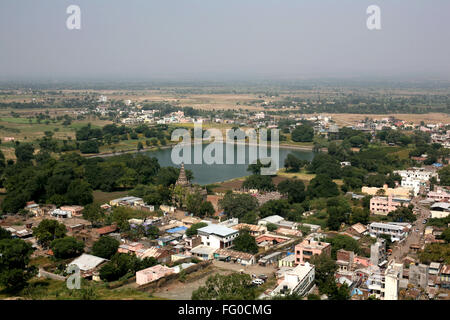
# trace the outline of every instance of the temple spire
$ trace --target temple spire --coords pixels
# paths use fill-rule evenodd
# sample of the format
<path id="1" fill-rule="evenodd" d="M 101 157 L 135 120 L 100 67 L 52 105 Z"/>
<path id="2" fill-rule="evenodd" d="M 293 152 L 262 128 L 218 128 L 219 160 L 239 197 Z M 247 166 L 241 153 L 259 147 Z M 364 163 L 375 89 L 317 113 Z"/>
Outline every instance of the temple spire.
<path id="1" fill-rule="evenodd" d="M 179 185 L 183 187 L 187 186 L 191 185 L 190 184 L 186 176 L 185 170 L 184 167 L 184 163 L 181 164 L 180 172 L 179 176 L 176 182 L 176 185 Z"/>

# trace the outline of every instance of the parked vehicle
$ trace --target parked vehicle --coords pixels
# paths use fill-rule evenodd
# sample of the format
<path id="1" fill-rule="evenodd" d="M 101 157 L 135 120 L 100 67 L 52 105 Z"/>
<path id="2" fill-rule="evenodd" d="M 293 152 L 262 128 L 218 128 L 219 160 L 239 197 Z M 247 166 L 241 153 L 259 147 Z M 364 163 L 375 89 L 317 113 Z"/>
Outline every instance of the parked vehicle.
<path id="1" fill-rule="evenodd" d="M 267 280 L 268 277 L 264 274 L 260 274 L 262 275 L 259 275 L 259 279 L 262 279 L 263 281 Z"/>
<path id="2" fill-rule="evenodd" d="M 253 284 L 258 285 L 258 286 L 263 284 L 265 282 L 261 279 L 257 278 L 258 279 L 254 279 L 252 282 Z"/>

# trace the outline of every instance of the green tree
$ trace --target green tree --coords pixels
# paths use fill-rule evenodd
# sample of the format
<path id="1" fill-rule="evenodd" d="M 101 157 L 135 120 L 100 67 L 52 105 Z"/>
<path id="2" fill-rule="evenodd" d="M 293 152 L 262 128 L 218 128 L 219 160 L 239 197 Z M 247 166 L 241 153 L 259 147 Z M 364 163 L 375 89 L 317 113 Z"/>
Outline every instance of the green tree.
<path id="1" fill-rule="evenodd" d="M 300 180 L 294 179 L 288 179 L 279 183 L 277 187 L 278 191 L 282 194 L 288 196 L 288 199 L 290 203 L 300 203 L 304 201 L 306 197 L 305 187 L 304 183 Z"/>
<path id="2" fill-rule="evenodd" d="M 313 140 L 314 134 L 314 130 L 312 126 L 305 124 L 304 125 L 298 126 L 292 131 L 291 136 L 292 140 L 296 142 L 312 142 Z"/>
<path id="3" fill-rule="evenodd" d="M 30 162 L 34 157 L 34 148 L 32 144 L 26 143 L 21 143 L 15 146 L 15 155 L 16 157 L 18 162 Z"/>
<path id="4" fill-rule="evenodd" d="M 192 300 L 254 300 L 256 297 L 255 287 L 251 284 L 251 277 L 247 274 L 232 273 L 234 274 L 226 275 L 216 274 L 208 278 L 204 286 L 200 287 L 192 293 Z"/>
<path id="5" fill-rule="evenodd" d="M 107 259 L 110 259 L 117 251 L 120 244 L 117 240 L 111 237 L 107 236 L 102 236 L 101 238 L 94 243 L 92 249 L 92 253 L 93 255 Z"/>
<path id="6" fill-rule="evenodd" d="M 199 211 L 199 215 L 200 217 L 211 216 L 213 215 L 215 211 L 213 206 L 211 202 L 209 201 L 203 201 L 200 206 Z"/>
<path id="7" fill-rule="evenodd" d="M 88 140 L 90 141 L 85 141 L 80 144 L 80 149 L 81 153 L 85 154 L 94 153 L 99 153 L 99 147 L 97 142 L 93 140 Z"/>
<path id="8" fill-rule="evenodd" d="M 43 247 L 48 247 L 53 240 L 65 237 L 66 233 L 66 228 L 64 224 L 62 224 L 55 220 L 43 219 L 38 226 L 32 229 L 34 236 Z"/>
<path id="9" fill-rule="evenodd" d="M 186 230 L 186 236 L 190 237 L 196 235 L 197 235 L 197 230 L 201 228 L 205 227 L 209 224 L 203 222 L 199 222 L 199 223 L 192 224 L 191 227 Z"/>
<path id="10" fill-rule="evenodd" d="M 353 206 L 352 211 L 350 218 L 350 223 L 353 224 L 358 223 L 367 224 L 369 221 L 370 212 L 369 209 L 365 208 L 354 207 Z"/>
<path id="11" fill-rule="evenodd" d="M 430 243 L 425 246 L 424 250 L 419 253 L 419 259 L 421 263 L 428 264 L 432 262 L 443 262 L 446 264 L 450 264 L 450 244 Z"/>
<path id="12" fill-rule="evenodd" d="M 276 189 L 271 177 L 267 175 L 261 175 L 257 174 L 259 175 L 252 175 L 247 177 L 243 183 L 243 188 L 250 189 L 257 189 L 261 191 L 272 191 Z"/>
<path id="13" fill-rule="evenodd" d="M 0 228 L 0 240 L 7 239 L 12 239 L 11 233 L 7 230 L 1 227 Z"/>
<path id="14" fill-rule="evenodd" d="M 272 223 L 268 223 L 266 226 L 268 231 L 271 232 L 272 232 L 278 229 L 278 226 Z"/>
<path id="15" fill-rule="evenodd" d="M 450 243 L 450 228 L 446 228 L 443 232 L 441 236 L 441 239 L 445 240 L 448 243 Z"/>
<path id="16" fill-rule="evenodd" d="M 329 238 L 325 241 L 331 243 L 331 257 L 336 260 L 336 255 L 338 250 L 343 249 L 348 251 L 352 251 L 356 254 L 360 254 L 361 251 L 358 243 L 359 242 L 354 239 L 348 236 L 344 235 L 339 235 L 339 234 L 331 238 Z"/>
<path id="17" fill-rule="evenodd" d="M 200 216 L 200 208 L 203 201 L 203 199 L 202 195 L 198 192 L 193 192 L 195 193 L 189 193 L 186 197 L 186 208 L 188 212 L 192 213 L 197 216 Z"/>
<path id="18" fill-rule="evenodd" d="M 239 235 L 233 240 L 234 249 L 238 251 L 254 254 L 258 253 L 258 247 L 255 238 L 251 235 L 249 231 L 245 229 L 241 229 Z"/>
<path id="19" fill-rule="evenodd" d="M 315 282 L 318 287 L 321 294 L 330 294 L 334 289 L 336 285 L 335 280 L 334 274 L 337 269 L 337 266 L 335 262 L 332 258 L 325 254 L 319 255 L 313 255 L 310 261 L 315 267 Z"/>
<path id="20" fill-rule="evenodd" d="M 88 220 L 89 221 L 94 224 L 98 224 L 103 220 L 105 216 L 105 212 L 104 211 L 100 206 L 100 205 L 95 203 L 93 204 L 89 204 L 84 207 L 82 214 L 84 219 Z"/>
<path id="21" fill-rule="evenodd" d="M 392 217 L 393 221 L 396 222 L 414 222 L 417 218 L 415 214 L 413 212 L 412 208 L 408 207 L 404 207 L 402 206 L 393 211 L 388 214 L 388 217 Z"/>
<path id="22" fill-rule="evenodd" d="M 255 210 L 258 206 L 258 202 L 256 198 L 248 194 L 241 194 L 227 193 L 223 199 L 219 200 L 219 206 L 224 210 L 225 214 L 229 217 L 234 217 L 240 219 L 244 217 L 248 213 Z"/>
<path id="23" fill-rule="evenodd" d="M 5 287 L 7 291 L 16 292 L 25 287 L 27 283 L 37 272 L 35 267 L 29 265 L 31 255 L 33 251 L 31 244 L 20 239 L 4 239 L 0 241 L 0 253 L 2 254 L 0 258 L 0 284 Z"/>
<path id="24" fill-rule="evenodd" d="M 76 204 L 85 205 L 92 203 L 93 199 L 92 189 L 89 183 L 83 180 L 75 180 L 70 183 L 70 184 L 67 191 L 67 197 L 72 204 Z"/>
<path id="25" fill-rule="evenodd" d="M 50 245 L 55 257 L 59 259 L 65 259 L 75 257 L 81 255 L 84 251 L 84 242 L 78 240 L 72 237 L 63 237 L 65 238 L 56 239 L 51 242 Z"/>
<path id="26" fill-rule="evenodd" d="M 450 166 L 448 165 L 439 170 L 438 175 L 439 173 L 440 184 L 444 186 L 450 186 Z"/>
<path id="27" fill-rule="evenodd" d="M 260 208 L 260 215 L 262 218 L 273 215 L 278 215 L 283 217 L 287 216 L 291 207 L 289 203 L 286 199 L 281 199 L 279 200 L 270 200 L 263 204 Z"/>
<path id="28" fill-rule="evenodd" d="M 103 266 L 100 270 L 100 275 L 101 279 L 108 281 L 114 281 L 128 274 L 132 275 L 137 271 L 141 269 L 141 264 L 139 260 L 136 256 L 123 253 L 117 253 L 112 256 L 110 261 Z"/>
<path id="29" fill-rule="evenodd" d="M 309 185 L 307 189 L 307 195 L 311 198 L 325 197 L 326 198 L 335 196 L 339 195 L 339 192 L 337 184 L 333 182 L 329 176 L 321 174 L 319 174 L 311 180 Z"/>

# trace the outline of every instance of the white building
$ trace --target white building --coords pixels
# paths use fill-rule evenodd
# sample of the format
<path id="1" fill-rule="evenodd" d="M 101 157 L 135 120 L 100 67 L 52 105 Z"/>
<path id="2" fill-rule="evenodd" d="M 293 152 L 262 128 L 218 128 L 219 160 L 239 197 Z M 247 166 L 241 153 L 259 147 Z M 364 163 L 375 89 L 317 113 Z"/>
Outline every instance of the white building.
<path id="1" fill-rule="evenodd" d="M 202 244 L 216 249 L 223 248 L 228 248 L 232 246 L 234 239 L 238 236 L 239 232 L 238 230 L 235 230 L 222 225 L 215 224 L 211 224 L 207 226 L 197 230 L 198 235 L 202 237 L 201 238 Z"/>
<path id="2" fill-rule="evenodd" d="M 395 263 L 395 260 L 392 260 L 385 271 L 384 284 L 384 300 L 398 300 L 399 283 L 403 276 L 403 263 Z"/>
<path id="3" fill-rule="evenodd" d="M 369 232 L 371 237 L 378 237 L 381 235 L 387 235 L 391 236 L 391 241 L 399 241 L 404 239 L 408 233 L 408 229 L 412 226 L 408 224 L 392 223 L 384 223 L 374 222 L 369 225 Z"/>
<path id="4" fill-rule="evenodd" d="M 56 217 L 59 218 L 71 218 L 72 216 L 72 215 L 71 211 L 67 210 L 56 209 L 51 212 L 51 215 Z"/>
<path id="5" fill-rule="evenodd" d="M 431 205 L 430 209 L 431 217 L 434 218 L 443 218 L 447 217 L 450 213 L 450 203 L 446 202 L 437 202 L 432 205 Z"/>
<path id="6" fill-rule="evenodd" d="M 315 270 L 314 266 L 308 263 L 300 264 L 291 270 L 285 272 L 284 276 L 284 280 L 271 292 L 271 296 L 282 295 L 297 294 L 302 296 L 308 293 L 313 286 L 315 278 Z"/>
<path id="7" fill-rule="evenodd" d="M 427 170 L 424 168 L 410 168 L 412 169 L 404 170 L 394 171 L 394 173 L 398 174 L 402 177 L 401 186 L 403 187 L 410 188 L 413 192 L 415 197 L 419 194 L 420 188 L 426 186 L 426 182 L 430 180 L 431 177 L 437 177 L 437 174 L 435 172 Z"/>
<path id="8" fill-rule="evenodd" d="M 373 295 L 377 298 L 383 300 L 398 300 L 399 284 L 403 276 L 403 263 L 395 263 L 395 260 L 392 260 L 384 271 L 378 268 L 373 268 L 368 279 L 366 283 L 369 290 L 370 295 Z"/>

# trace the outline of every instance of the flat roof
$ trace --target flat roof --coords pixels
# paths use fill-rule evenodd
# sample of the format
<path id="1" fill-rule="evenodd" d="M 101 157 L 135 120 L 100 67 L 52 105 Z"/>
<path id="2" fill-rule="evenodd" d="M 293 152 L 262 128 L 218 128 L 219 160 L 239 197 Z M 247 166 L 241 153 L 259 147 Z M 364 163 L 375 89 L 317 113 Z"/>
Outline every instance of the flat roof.
<path id="1" fill-rule="evenodd" d="M 200 254 L 208 254 L 208 255 L 213 253 L 217 250 L 216 249 L 208 246 L 201 245 L 196 247 L 195 246 L 192 250 L 191 248 L 191 253 Z"/>
<path id="2" fill-rule="evenodd" d="M 224 226 L 222 225 L 214 224 L 210 224 L 210 225 L 198 229 L 199 232 L 201 232 L 209 234 L 213 234 L 218 235 L 224 237 L 224 236 L 228 236 L 233 234 L 238 233 L 238 231 Z"/>
<path id="3" fill-rule="evenodd" d="M 76 265 L 83 271 L 87 271 L 92 269 L 96 267 L 100 264 L 105 261 L 107 261 L 107 259 L 84 253 L 79 257 L 72 261 L 69 265 Z"/>

